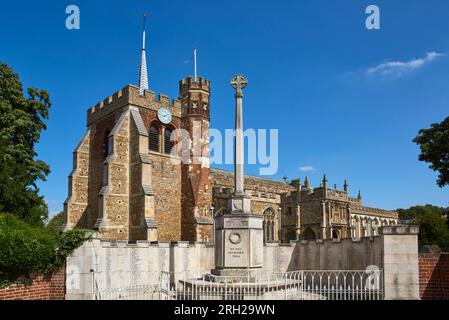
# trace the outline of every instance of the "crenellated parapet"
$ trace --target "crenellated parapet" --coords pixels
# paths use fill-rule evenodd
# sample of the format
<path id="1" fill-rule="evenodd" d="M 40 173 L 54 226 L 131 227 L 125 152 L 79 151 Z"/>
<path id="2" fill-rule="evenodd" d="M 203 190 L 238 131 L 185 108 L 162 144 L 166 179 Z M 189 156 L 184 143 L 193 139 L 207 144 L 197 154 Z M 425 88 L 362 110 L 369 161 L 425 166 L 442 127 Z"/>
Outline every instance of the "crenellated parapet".
<path id="1" fill-rule="evenodd" d="M 362 203 L 360 199 L 356 198 L 349 197 L 348 199 L 351 205 L 354 206 L 358 207 L 362 206 Z"/>
<path id="2" fill-rule="evenodd" d="M 370 216 L 379 217 L 383 217 L 391 219 L 398 219 L 398 213 L 394 211 L 390 211 L 376 208 L 372 208 L 363 206 L 353 206 L 355 207 L 351 207 L 351 214 L 365 215 Z"/>
<path id="3" fill-rule="evenodd" d="M 285 194 L 289 192 L 295 191 L 295 188 L 284 182 L 260 177 L 249 175 L 245 175 L 245 190 L 249 190 L 253 193 L 250 195 L 266 198 L 272 198 L 276 195 Z M 213 185 L 225 189 L 227 188 L 233 191 L 233 187 L 234 181 L 233 173 L 228 171 L 213 168 L 211 171 L 211 177 Z"/>
<path id="4" fill-rule="evenodd" d="M 339 201 L 345 201 L 345 202 L 349 201 L 349 196 L 346 192 L 333 189 L 327 189 L 326 196 L 327 199 Z"/>
<path id="5" fill-rule="evenodd" d="M 205 79 L 202 77 L 197 77 L 197 81 L 195 81 L 193 77 L 188 77 L 180 81 L 180 91 L 181 93 L 185 93 L 189 91 L 196 90 L 208 92 L 210 92 L 211 86 L 211 84 L 209 80 Z"/>
<path id="6" fill-rule="evenodd" d="M 321 201 L 323 198 L 323 188 L 316 188 L 312 189 L 305 189 L 301 191 L 301 200 L 306 201 L 310 201 L 317 200 Z"/>
<path id="7" fill-rule="evenodd" d="M 112 114 L 122 108 L 131 105 L 155 111 L 162 107 L 169 108 L 174 117 L 181 118 L 181 101 L 177 99 L 171 99 L 167 96 L 162 94 L 156 95 L 154 91 L 145 90 L 143 95 L 140 95 L 138 86 L 129 85 L 88 109 L 87 114 L 87 124 L 88 126 Z"/>

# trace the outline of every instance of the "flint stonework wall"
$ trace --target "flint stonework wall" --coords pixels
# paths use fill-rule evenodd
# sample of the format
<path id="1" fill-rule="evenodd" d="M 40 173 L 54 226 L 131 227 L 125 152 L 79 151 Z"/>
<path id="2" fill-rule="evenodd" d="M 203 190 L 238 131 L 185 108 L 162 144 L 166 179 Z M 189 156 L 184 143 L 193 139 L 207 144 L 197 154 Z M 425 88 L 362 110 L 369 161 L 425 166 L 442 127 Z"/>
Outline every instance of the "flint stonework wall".
<path id="1" fill-rule="evenodd" d="M 142 166 L 140 154 L 140 136 L 135 124 L 135 120 L 133 120 L 130 129 L 130 139 L 129 143 L 130 147 L 129 184 L 129 239 L 134 240 L 147 240 L 147 229 L 145 223 L 145 196 L 143 192 L 142 173 Z"/>
<path id="2" fill-rule="evenodd" d="M 89 166 L 90 170 L 89 175 L 90 176 L 89 183 L 88 215 L 86 215 L 86 220 L 82 227 L 89 228 L 93 228 L 98 218 L 98 195 L 103 185 L 103 164 L 105 160 L 103 150 L 104 150 L 103 146 L 107 133 L 112 131 L 116 122 L 116 116 L 112 115 L 94 124 L 91 130 L 90 145 L 90 162 Z"/>
<path id="3" fill-rule="evenodd" d="M 169 156 L 150 153 L 150 158 L 152 161 L 152 178 L 153 188 L 155 195 L 155 213 L 158 229 L 158 241 L 178 241 L 181 237 L 181 166 L 173 164 Z"/>
<path id="4" fill-rule="evenodd" d="M 67 199 L 64 204 L 64 229 L 69 230 L 75 227 L 86 227 L 86 218 L 88 202 L 88 192 L 89 160 L 90 130 L 88 130 L 73 154 L 73 170 L 69 177 L 69 194 Z"/>
<path id="5" fill-rule="evenodd" d="M 102 239 L 107 240 L 125 240 L 129 238 L 129 163 L 130 151 L 129 138 L 130 114 L 127 110 L 117 123 L 112 133 L 112 140 L 110 153 L 107 159 L 104 163 L 103 172 L 105 179 L 103 187 L 107 187 L 102 191 L 103 199 L 103 221 L 100 228 Z"/>

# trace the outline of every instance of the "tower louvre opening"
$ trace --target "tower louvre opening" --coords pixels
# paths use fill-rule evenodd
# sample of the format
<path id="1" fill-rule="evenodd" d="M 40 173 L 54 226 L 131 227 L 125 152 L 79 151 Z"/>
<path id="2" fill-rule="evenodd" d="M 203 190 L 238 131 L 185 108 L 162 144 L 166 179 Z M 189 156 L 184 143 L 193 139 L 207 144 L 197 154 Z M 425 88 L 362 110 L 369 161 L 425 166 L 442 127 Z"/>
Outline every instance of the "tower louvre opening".
<path id="1" fill-rule="evenodd" d="M 160 147 L 159 138 L 159 129 L 156 125 L 152 125 L 150 128 L 149 133 L 149 148 L 150 150 L 155 152 L 159 152 L 160 150 L 159 145 Z"/>
<path id="2" fill-rule="evenodd" d="M 170 154 L 173 148 L 174 144 L 171 140 L 171 136 L 173 132 L 173 129 L 169 127 L 165 129 L 164 138 L 164 148 L 165 154 Z"/>

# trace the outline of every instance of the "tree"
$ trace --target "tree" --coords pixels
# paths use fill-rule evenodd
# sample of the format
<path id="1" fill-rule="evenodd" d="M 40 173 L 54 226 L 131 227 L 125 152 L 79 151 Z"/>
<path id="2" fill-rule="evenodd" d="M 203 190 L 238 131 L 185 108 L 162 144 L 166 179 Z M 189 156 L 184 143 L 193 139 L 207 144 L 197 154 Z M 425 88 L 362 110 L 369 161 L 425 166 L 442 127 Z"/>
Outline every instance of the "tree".
<path id="1" fill-rule="evenodd" d="M 45 181 L 47 176 L 50 172 L 49 166 L 41 160 L 36 159 L 37 155 L 35 147 L 39 140 L 42 131 L 46 129 L 45 122 L 48 118 L 48 114 L 51 103 L 47 91 L 34 88 L 27 89 L 28 96 L 24 97 L 22 85 L 17 74 L 5 64 L 0 62 L 0 211 L 12 214 L 30 224 L 43 225 L 43 221 L 48 215 L 48 209 L 43 197 L 39 195 L 39 190 L 37 186 L 37 181 Z"/>
<path id="2" fill-rule="evenodd" d="M 443 216 L 447 213 L 447 209 L 429 205 L 424 206 L 415 206 L 408 209 L 398 209 L 399 217 L 402 220 L 414 220 L 420 229 L 419 238 L 419 246 L 430 245 L 437 245 L 445 249 L 449 249 L 449 230 L 446 218 Z"/>
<path id="3" fill-rule="evenodd" d="M 57 235 L 59 234 L 62 227 L 64 223 L 64 213 L 62 212 L 60 212 L 53 217 L 46 226 L 46 229 L 51 233 Z"/>
<path id="4" fill-rule="evenodd" d="M 430 129 L 423 129 L 419 131 L 419 135 L 413 141 L 420 146 L 421 152 L 419 160 L 430 164 L 431 169 L 439 173 L 437 183 L 441 188 L 449 184 L 449 117 L 441 123 L 432 124 Z"/>
<path id="5" fill-rule="evenodd" d="M 417 217 L 426 213 L 434 214 L 435 215 L 442 216 L 446 213 L 447 209 L 428 204 L 424 206 L 415 206 L 411 207 L 408 209 L 398 209 L 397 211 L 399 215 L 399 219 L 402 220 L 416 220 Z"/>
<path id="6" fill-rule="evenodd" d="M 426 245 L 437 245 L 445 249 L 449 249 L 449 231 L 445 219 L 438 215 L 430 213 L 426 213 L 417 217 L 417 223 L 420 228 L 419 242 L 421 246 Z"/>
<path id="7" fill-rule="evenodd" d="M 39 273 L 50 274 L 60 268 L 66 258 L 72 254 L 75 249 L 82 245 L 84 241 L 89 240 L 90 236 L 87 230 L 78 229 L 69 231 L 63 234 L 57 234 L 50 230 L 41 226 L 32 226 L 17 217 L 10 214 L 4 214 L 0 212 L 0 288 L 6 286 L 15 281 L 20 277 L 25 277 L 25 283 L 29 282 L 31 273 Z"/>

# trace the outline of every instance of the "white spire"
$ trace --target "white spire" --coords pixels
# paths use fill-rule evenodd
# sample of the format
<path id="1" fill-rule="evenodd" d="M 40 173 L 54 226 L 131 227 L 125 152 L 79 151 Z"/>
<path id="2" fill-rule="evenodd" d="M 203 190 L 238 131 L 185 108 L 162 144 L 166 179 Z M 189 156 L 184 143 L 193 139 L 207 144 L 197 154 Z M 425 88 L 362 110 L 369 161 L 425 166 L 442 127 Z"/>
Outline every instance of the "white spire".
<path id="1" fill-rule="evenodd" d="M 140 95 L 144 95 L 144 91 L 149 89 L 148 82 L 147 64 L 146 61 L 146 43 L 145 45 L 146 37 L 146 14 L 144 14 L 144 18 L 143 37 L 142 51 L 141 60 L 140 70 L 139 81 L 139 89 Z"/>

